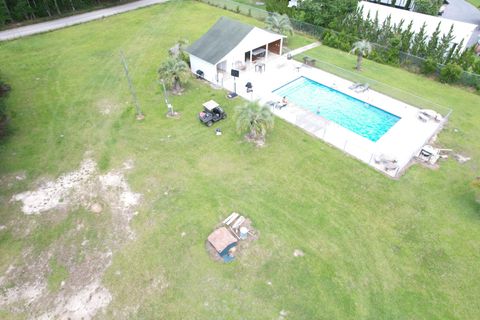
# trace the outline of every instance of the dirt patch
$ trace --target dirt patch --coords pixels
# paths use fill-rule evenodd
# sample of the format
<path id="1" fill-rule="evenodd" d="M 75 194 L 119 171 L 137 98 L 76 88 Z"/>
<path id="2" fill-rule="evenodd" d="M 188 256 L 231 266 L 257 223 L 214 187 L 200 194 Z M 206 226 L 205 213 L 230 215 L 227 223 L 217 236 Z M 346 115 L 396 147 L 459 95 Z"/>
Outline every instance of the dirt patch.
<path id="1" fill-rule="evenodd" d="M 18 263 L 12 266 L 0 278 L 0 308 L 15 312 L 23 312 L 36 319 L 90 319 L 108 306 L 112 299 L 110 292 L 102 285 L 101 278 L 111 263 L 113 252 L 136 236 L 128 224 L 137 212 L 136 208 L 140 202 L 141 195 L 131 190 L 125 177 L 126 171 L 133 168 L 133 161 L 126 161 L 121 168 L 101 175 L 94 160 L 88 158 L 81 162 L 80 169 L 64 174 L 55 180 L 41 181 L 35 189 L 14 195 L 10 201 L 22 203 L 21 211 L 27 216 L 50 215 L 54 216 L 66 212 L 67 217 L 75 209 L 84 208 L 97 217 L 112 216 L 103 220 L 107 231 L 99 232 L 101 238 L 97 240 L 95 245 L 90 245 L 85 225 L 80 219 L 76 220 L 72 229 L 67 231 L 40 253 L 31 248 L 24 250 L 21 259 L 15 259 Z M 61 282 L 60 288 L 53 289 L 49 287 L 48 278 L 52 271 L 49 262 L 54 258 L 68 271 L 68 277 Z M 29 227 L 25 221 L 24 228 Z"/>
<path id="2" fill-rule="evenodd" d="M 106 116 L 111 114 L 117 111 L 120 107 L 118 103 L 109 99 L 102 99 L 98 101 L 97 100 L 96 106 L 100 113 L 101 114 Z"/>
<path id="3" fill-rule="evenodd" d="M 261 148 L 266 146 L 266 144 L 265 137 L 254 137 L 250 134 L 246 134 L 244 137 L 246 141 L 250 142 L 251 143 L 255 144 L 256 147 Z"/>
<path id="4" fill-rule="evenodd" d="M 43 182 L 37 190 L 24 192 L 13 196 L 11 201 L 20 201 L 23 203 L 22 210 L 25 214 L 37 214 L 63 206 L 70 206 L 80 201 L 78 196 L 86 190 L 96 171 L 96 164 L 92 159 L 87 159 L 82 162 L 80 169 L 61 176 L 55 181 L 49 181 Z"/>
<path id="5" fill-rule="evenodd" d="M 102 310 L 111 302 L 112 298 L 111 294 L 106 288 L 102 286 L 99 280 L 95 280 L 95 281 L 86 285 L 78 291 L 75 292 L 67 297 L 59 296 L 56 302 L 56 308 L 53 310 L 43 314 L 38 319 L 46 320 L 49 319 L 90 319 L 94 317 L 98 310 Z"/>

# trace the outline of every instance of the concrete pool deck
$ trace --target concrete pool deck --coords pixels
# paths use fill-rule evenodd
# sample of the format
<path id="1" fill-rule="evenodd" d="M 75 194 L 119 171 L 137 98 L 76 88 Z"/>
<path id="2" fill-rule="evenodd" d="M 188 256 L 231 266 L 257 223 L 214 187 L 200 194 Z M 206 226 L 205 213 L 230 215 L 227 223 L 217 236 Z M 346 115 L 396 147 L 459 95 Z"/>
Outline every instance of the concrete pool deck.
<path id="1" fill-rule="evenodd" d="M 273 93 L 273 91 L 284 85 L 301 77 L 305 77 L 337 90 L 402 118 L 378 140 L 374 142 L 299 106 L 290 103 L 287 107 L 280 109 L 272 108 L 273 114 L 301 128 L 313 136 L 317 137 L 349 154 L 391 177 L 398 177 L 408 166 L 412 159 L 433 136 L 440 131 L 446 119 L 440 121 L 430 120 L 424 122 L 417 117 L 420 109 L 370 89 L 363 93 L 358 93 L 348 88 L 354 83 L 314 67 L 308 67 L 297 61 L 289 60 L 284 56 L 276 56 L 266 62 L 265 72 L 255 72 L 253 68 L 240 73 L 240 77 L 236 79 L 237 93 L 249 101 L 258 100 L 262 103 L 269 101 L 279 101 L 283 98 Z M 396 159 L 397 168 L 386 170 L 385 165 L 374 162 L 379 155 L 387 155 Z M 223 87 L 233 92 L 233 78 L 224 79 Z M 253 92 L 247 94 L 245 84 L 250 81 L 253 86 Z"/>

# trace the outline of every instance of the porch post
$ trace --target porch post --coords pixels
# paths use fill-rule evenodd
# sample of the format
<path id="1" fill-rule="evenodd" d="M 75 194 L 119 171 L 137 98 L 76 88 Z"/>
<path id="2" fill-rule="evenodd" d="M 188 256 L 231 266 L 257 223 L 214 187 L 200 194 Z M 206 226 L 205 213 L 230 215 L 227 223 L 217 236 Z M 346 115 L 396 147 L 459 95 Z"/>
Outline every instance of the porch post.
<path id="1" fill-rule="evenodd" d="M 265 61 L 266 62 L 268 58 L 268 49 L 269 45 L 267 42 L 266 46 Z"/>
<path id="2" fill-rule="evenodd" d="M 280 40 L 280 45 L 279 52 L 280 56 L 282 55 L 283 47 L 283 37 L 281 37 Z"/>

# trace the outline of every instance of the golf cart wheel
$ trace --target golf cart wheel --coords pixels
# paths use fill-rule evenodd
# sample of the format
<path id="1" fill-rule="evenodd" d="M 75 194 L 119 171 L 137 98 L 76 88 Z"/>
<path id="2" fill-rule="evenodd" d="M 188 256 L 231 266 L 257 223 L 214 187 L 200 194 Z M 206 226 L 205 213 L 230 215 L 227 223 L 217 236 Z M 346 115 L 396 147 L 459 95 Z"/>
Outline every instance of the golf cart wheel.
<path id="1" fill-rule="evenodd" d="M 213 123 L 212 121 L 209 121 L 205 124 L 209 127 L 211 127 Z"/>

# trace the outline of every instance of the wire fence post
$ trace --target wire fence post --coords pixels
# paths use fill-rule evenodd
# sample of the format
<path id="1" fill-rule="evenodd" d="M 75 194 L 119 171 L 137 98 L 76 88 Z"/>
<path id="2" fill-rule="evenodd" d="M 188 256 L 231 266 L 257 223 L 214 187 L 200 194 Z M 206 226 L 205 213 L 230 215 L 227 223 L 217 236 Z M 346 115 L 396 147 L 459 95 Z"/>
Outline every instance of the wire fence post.
<path id="1" fill-rule="evenodd" d="M 121 56 L 122 62 L 127 80 L 128 82 L 129 88 L 136 110 L 136 119 L 138 120 L 142 120 L 144 119 L 144 115 L 141 110 L 138 101 L 136 93 L 130 77 L 128 67 L 123 51 L 120 52 Z"/>
<path id="2" fill-rule="evenodd" d="M 164 79 L 161 79 L 160 81 L 162 85 L 164 93 L 164 98 L 166 105 L 168 112 L 167 110 L 167 115 L 172 116 L 175 114 L 173 108 L 173 106 L 169 103 L 168 98 L 168 96 L 166 88 Z"/>

